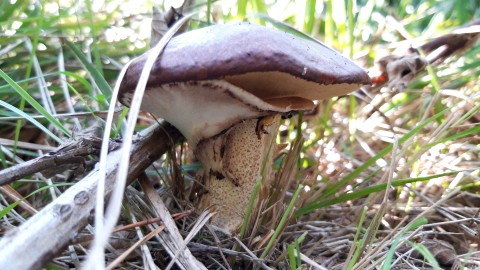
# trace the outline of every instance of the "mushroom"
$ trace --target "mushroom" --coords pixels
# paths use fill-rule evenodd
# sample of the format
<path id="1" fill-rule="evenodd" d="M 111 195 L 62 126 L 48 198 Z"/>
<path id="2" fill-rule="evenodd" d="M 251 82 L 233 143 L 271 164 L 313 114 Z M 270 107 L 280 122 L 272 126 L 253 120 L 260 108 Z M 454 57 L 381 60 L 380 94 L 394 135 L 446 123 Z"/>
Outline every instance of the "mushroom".
<path id="1" fill-rule="evenodd" d="M 200 199 L 199 208 L 203 209 L 212 207 L 216 213 L 211 222 L 219 229 L 228 233 L 236 232 L 244 218 L 248 203 L 262 167 L 262 163 L 271 148 L 279 122 L 280 116 L 287 116 L 299 111 L 311 111 L 314 107 L 314 101 L 347 94 L 365 84 L 370 84 L 370 79 L 366 72 L 351 61 L 325 45 L 300 38 L 278 30 L 248 23 L 239 23 L 211 26 L 181 34 L 171 40 L 153 66 L 142 103 L 142 110 L 164 119 L 179 129 L 186 139 L 204 168 L 203 179 L 206 191 Z M 139 76 L 148 56 L 148 51 L 132 62 L 120 87 L 119 101 L 128 107 Z M 271 165 L 271 158 L 264 167 L 268 169 Z"/>

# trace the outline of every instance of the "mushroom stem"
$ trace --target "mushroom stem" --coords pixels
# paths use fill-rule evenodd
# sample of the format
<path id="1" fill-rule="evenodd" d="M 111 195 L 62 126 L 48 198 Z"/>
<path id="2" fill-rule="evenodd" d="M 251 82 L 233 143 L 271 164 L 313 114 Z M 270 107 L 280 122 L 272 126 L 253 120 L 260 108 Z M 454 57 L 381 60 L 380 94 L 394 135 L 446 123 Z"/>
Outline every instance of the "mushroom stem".
<path id="1" fill-rule="evenodd" d="M 200 209 L 212 208 L 217 213 L 212 220 L 213 225 L 225 232 L 231 234 L 237 232 L 244 219 L 247 208 L 256 182 L 264 164 L 263 175 L 267 176 L 271 173 L 272 154 L 269 155 L 269 150 L 274 148 L 274 141 L 279 122 L 279 117 L 269 117 L 269 121 L 263 121 L 265 118 L 245 120 L 233 126 L 225 132 L 211 138 L 204 140 L 198 144 L 194 153 L 204 166 L 203 180 L 205 184 L 206 192 L 200 199 Z M 259 133 L 259 123 L 261 126 L 261 133 Z"/>

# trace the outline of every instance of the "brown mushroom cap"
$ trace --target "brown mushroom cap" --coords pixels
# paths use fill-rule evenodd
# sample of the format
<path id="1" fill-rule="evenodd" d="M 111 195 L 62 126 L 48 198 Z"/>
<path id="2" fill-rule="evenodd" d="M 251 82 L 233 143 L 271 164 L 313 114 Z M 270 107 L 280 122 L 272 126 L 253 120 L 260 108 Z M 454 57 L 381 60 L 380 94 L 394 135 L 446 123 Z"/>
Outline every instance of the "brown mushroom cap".
<path id="1" fill-rule="evenodd" d="M 215 135 L 240 120 L 258 117 L 276 112 L 280 113 L 313 109 L 312 101 L 346 94 L 357 89 L 362 85 L 370 84 L 370 79 L 366 72 L 348 59 L 322 44 L 300 38 L 278 30 L 248 23 L 238 24 L 216 25 L 184 33 L 171 40 L 153 66 L 148 82 L 142 109 L 153 113 L 177 126 L 187 138 L 196 144 L 199 140 Z M 148 52 L 134 61 L 128 69 L 120 88 L 120 101 L 128 107 L 142 69 L 148 56 Z M 217 123 L 211 124 L 202 123 L 215 114 L 223 114 L 220 103 L 208 99 L 223 99 L 228 102 L 239 103 L 239 117 L 230 112 L 226 114 L 226 120 L 222 120 L 220 115 Z M 193 122 L 176 125 L 175 117 L 180 113 L 197 110 L 201 106 L 203 110 L 207 104 L 216 108 L 204 113 Z M 198 95 L 191 101 L 182 101 L 179 106 L 172 102 L 185 98 L 185 94 L 190 95 Z M 225 109 L 235 110 L 234 105 L 224 105 Z M 179 107 L 184 111 L 173 112 L 173 107 Z M 182 98 L 175 97 L 177 89 Z M 216 89 L 209 93 L 209 86 Z M 195 131 L 186 131 L 192 127 Z M 199 97 L 200 93 L 208 95 Z M 189 106 L 196 108 L 185 108 Z"/>

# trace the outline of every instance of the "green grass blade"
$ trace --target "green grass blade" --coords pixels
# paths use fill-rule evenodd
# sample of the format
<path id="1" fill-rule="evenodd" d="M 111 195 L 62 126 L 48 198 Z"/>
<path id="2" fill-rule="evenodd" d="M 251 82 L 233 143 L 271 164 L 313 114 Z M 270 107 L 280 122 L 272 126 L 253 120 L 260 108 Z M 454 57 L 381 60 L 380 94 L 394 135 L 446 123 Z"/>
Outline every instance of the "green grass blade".
<path id="1" fill-rule="evenodd" d="M 296 238 L 294 242 L 288 245 L 287 249 L 290 268 L 290 269 L 295 270 L 300 268 L 301 266 L 301 252 L 300 245 L 305 239 L 308 233 L 308 230 L 303 233 L 297 238 Z"/>
<path id="2" fill-rule="evenodd" d="M 51 137 L 60 144 L 64 142 L 54 134 L 39 122 L 27 114 L 13 106 L 1 100 L 0 101 L 0 106 L 2 106 L 14 112 L 28 120 L 30 122 Z"/>
<path id="3" fill-rule="evenodd" d="M 306 3 L 305 13 L 306 15 L 304 21 L 304 26 L 303 28 L 304 32 L 311 34 L 312 34 L 314 26 L 315 20 L 315 16 L 316 0 L 307 0 Z"/>
<path id="4" fill-rule="evenodd" d="M 0 145 L 0 159 L 3 169 L 6 169 L 8 166 L 6 158 L 4 153 Z"/>
<path id="5" fill-rule="evenodd" d="M 278 237 L 283 230 L 288 218 L 291 214 L 297 200 L 300 194 L 304 187 L 301 183 L 297 188 L 287 208 L 282 216 L 282 217 L 271 238 L 268 243 L 261 255 L 260 258 L 265 258 L 269 253 L 272 248 L 276 242 L 278 238 Z"/>
<path id="6" fill-rule="evenodd" d="M 76 183 L 57 183 L 59 184 L 54 184 L 41 187 L 32 192 L 24 198 L 21 200 L 16 201 L 13 203 L 9 205 L 0 211 L 0 219 L 4 217 L 7 214 L 14 208 L 24 200 L 37 193 L 50 188 L 52 187 L 71 186 L 75 184 Z"/>
<path id="7" fill-rule="evenodd" d="M 10 17 L 14 12 L 15 11 L 20 8 L 21 5 L 23 4 L 22 1 L 13 1 L 15 2 L 9 1 L 0 1 L 0 22 L 7 21 L 8 21 Z"/>
<path id="8" fill-rule="evenodd" d="M 333 13 L 333 9 L 334 1 L 332 0 L 327 0 L 325 4 L 326 5 L 325 26 L 325 32 L 324 30 L 325 38 L 325 43 L 331 47 L 334 43 L 334 35 L 335 37 L 334 30 L 335 30 L 334 26 Z"/>
<path id="9" fill-rule="evenodd" d="M 207 22 L 207 26 L 211 25 L 211 12 L 212 0 L 207 0 L 207 9 L 206 14 Z"/>
<path id="10" fill-rule="evenodd" d="M 237 2 L 237 15 L 240 20 L 242 20 L 244 19 L 246 15 L 247 5 L 248 0 L 240 0 L 238 1 Z"/>
<path id="11" fill-rule="evenodd" d="M 431 264 L 433 268 L 437 270 L 441 270 L 442 269 L 432 253 L 431 253 L 425 245 L 418 243 L 413 242 L 411 241 L 407 241 L 408 244 L 415 249 Z"/>
<path id="12" fill-rule="evenodd" d="M 55 72 L 47 73 L 43 74 L 43 77 L 48 78 L 46 77 L 56 76 L 62 74 L 68 77 L 70 77 L 74 79 L 80 83 L 87 89 L 91 88 L 91 84 L 80 75 L 72 72 L 66 71 L 62 71 L 64 72 Z M 12 94 L 16 93 L 16 92 L 9 84 L 0 86 L 0 95 L 5 95 Z M 38 76 L 34 76 L 26 79 L 20 80 L 16 80 L 17 84 L 21 85 L 35 81 L 40 77 Z"/>
<path id="13" fill-rule="evenodd" d="M 358 190 L 343 194 L 328 200 L 319 201 L 312 203 L 307 206 L 300 209 L 296 212 L 296 217 L 298 217 L 307 214 L 316 210 L 316 209 L 344 202 L 366 196 L 370 194 L 382 191 L 387 188 L 387 183 L 377 184 L 378 185 L 369 186 L 360 190 Z M 454 172 L 449 172 L 422 177 L 402 179 L 392 181 L 392 187 L 397 187 L 402 186 L 406 184 L 417 182 L 422 182 L 437 178 L 457 174 L 461 171 L 452 171 Z"/>
<path id="14" fill-rule="evenodd" d="M 428 223 L 428 220 L 424 217 L 422 217 L 422 218 L 414 220 L 414 221 L 410 223 L 401 231 L 399 236 L 396 238 L 392 244 L 390 249 L 385 259 L 381 269 L 384 270 L 388 270 L 392 267 L 391 266 L 395 252 L 399 245 L 400 241 L 404 239 L 403 236 L 409 231 L 411 231 L 419 227 Z"/>
<path id="15" fill-rule="evenodd" d="M 90 31 L 89 32 L 91 40 L 92 38 L 91 48 L 94 64 L 95 62 L 96 69 L 104 78 L 102 69 L 103 69 L 102 65 L 100 52 L 98 46 L 97 38 L 96 31 L 97 33 L 97 28 L 95 24 L 94 23 L 94 16 L 95 16 L 92 8 L 92 4 L 91 0 L 85 0 L 85 2 L 87 9 L 87 16 L 88 18 Z"/>
<path id="16" fill-rule="evenodd" d="M 108 105 L 108 100 L 110 100 L 111 99 L 112 91 L 111 87 L 105 79 L 101 72 L 90 62 L 84 54 L 76 45 L 72 43 L 67 41 L 67 44 L 72 51 L 75 55 L 85 67 L 94 80 L 98 86 L 100 90 L 105 97 L 105 104 L 103 105 Z"/>
<path id="17" fill-rule="evenodd" d="M 351 59 L 353 57 L 354 51 L 354 18 L 353 9 L 354 1 L 352 0 L 347 0 L 347 9 L 348 29 L 348 55 Z"/>
<path id="18" fill-rule="evenodd" d="M 360 251 L 364 249 L 361 248 L 365 241 L 362 239 L 359 240 L 360 234 L 363 230 L 362 229 L 367 215 L 368 207 L 364 206 L 360 215 L 360 219 L 358 223 L 357 230 L 354 237 L 353 243 L 356 244 L 355 249 L 355 250 L 352 257 L 347 260 L 348 264 L 346 269 L 352 269 L 360 255 Z"/>
<path id="19" fill-rule="evenodd" d="M 66 135 L 66 136 L 71 137 L 71 132 L 64 127 L 60 122 L 44 109 L 33 97 L 29 95 L 27 91 L 26 91 L 6 74 L 3 70 L 0 70 L 0 76 L 24 99 L 35 109 L 47 119 L 50 123 L 56 127 Z"/>
<path id="20" fill-rule="evenodd" d="M 315 39 L 301 31 L 286 23 L 277 20 L 264 14 L 253 14 L 252 16 L 261 20 L 271 23 L 274 27 L 286 32 L 294 35 L 323 45 L 324 46 L 321 42 Z"/>
<path id="21" fill-rule="evenodd" d="M 241 226 L 240 233 L 239 232 L 240 239 L 243 239 L 250 220 L 249 218 L 252 214 L 254 205 L 258 196 L 263 177 L 261 176 L 263 175 L 259 175 L 256 182 L 251 195 L 247 208 L 245 217 Z"/>
<path id="22" fill-rule="evenodd" d="M 420 148 L 424 149 L 428 149 L 438 144 L 457 140 L 466 137 L 470 135 L 479 134 L 480 132 L 480 125 L 472 128 L 470 128 L 461 132 L 453 134 L 452 136 L 446 137 L 444 138 L 429 144 L 425 145 Z"/>
<path id="23" fill-rule="evenodd" d="M 296 253 L 296 248 L 294 244 L 289 244 L 287 248 L 288 253 L 288 257 L 290 268 L 291 270 L 295 270 L 298 268 L 297 261 L 295 253 Z"/>
<path id="24" fill-rule="evenodd" d="M 253 2 L 255 11 L 253 12 L 260 13 L 267 13 L 267 8 L 266 8 L 264 0 L 254 0 Z"/>

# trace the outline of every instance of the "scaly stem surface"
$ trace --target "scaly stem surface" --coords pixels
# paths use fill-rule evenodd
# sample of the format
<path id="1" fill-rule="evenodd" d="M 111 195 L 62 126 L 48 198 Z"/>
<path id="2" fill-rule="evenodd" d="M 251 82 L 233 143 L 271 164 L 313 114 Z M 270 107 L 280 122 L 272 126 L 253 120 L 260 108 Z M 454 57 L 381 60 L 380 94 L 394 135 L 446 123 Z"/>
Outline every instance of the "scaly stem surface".
<path id="1" fill-rule="evenodd" d="M 271 155 L 267 157 L 269 147 L 275 137 L 279 122 L 276 117 L 275 120 L 264 121 L 256 119 L 245 120 L 235 125 L 223 133 L 199 143 L 195 150 L 195 154 L 204 166 L 203 180 L 207 191 L 201 198 L 199 208 L 204 209 L 209 208 L 217 213 L 212 220 L 213 225 L 225 232 L 231 234 L 236 232 L 244 219 L 246 210 L 254 187 L 262 168 L 263 159 L 268 158 L 265 167 L 265 176 L 270 175 L 272 160 Z"/>

